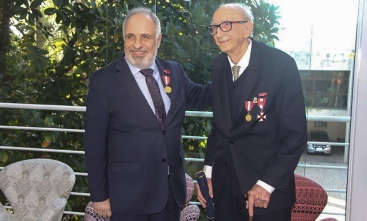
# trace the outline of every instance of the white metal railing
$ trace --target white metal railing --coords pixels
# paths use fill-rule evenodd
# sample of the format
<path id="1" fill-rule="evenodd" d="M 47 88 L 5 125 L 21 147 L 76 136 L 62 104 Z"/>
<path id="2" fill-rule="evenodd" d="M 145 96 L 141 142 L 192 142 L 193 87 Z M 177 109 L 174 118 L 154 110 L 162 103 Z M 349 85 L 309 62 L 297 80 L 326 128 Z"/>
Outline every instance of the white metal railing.
<path id="1" fill-rule="evenodd" d="M 25 109 L 42 110 L 65 111 L 85 112 L 87 107 L 81 106 L 50 105 L 38 104 L 30 104 L 8 103 L 0 103 L 0 108 L 5 109 Z M 19 126 L 0 125 L 0 129 L 22 130 L 41 131 L 65 132 L 78 133 L 84 133 L 83 129 L 54 128 L 42 127 Z M 27 147 L 0 146 L 0 150 L 16 150 L 25 151 L 46 152 L 59 153 L 74 154 L 84 154 L 84 151 L 54 149 L 50 149 Z M 342 122 L 350 122 L 350 116 L 323 116 L 307 115 L 307 120 L 310 121 Z M 328 169 L 347 170 L 347 166 L 336 166 L 316 165 L 312 165 L 299 163 L 297 167 L 313 168 Z M 191 111 L 186 111 L 185 116 L 196 117 L 213 117 L 213 112 Z M 335 146 L 349 146 L 349 143 L 331 142 L 313 142 L 309 141 L 308 144 L 327 144 Z M 193 139 L 204 140 L 208 137 L 182 135 L 182 139 Z M 65 211 L 64 214 L 83 216 L 85 213 L 70 211 Z M 346 193 L 346 190 L 336 189 L 324 189 L 328 192 Z M 201 158 L 185 158 L 186 161 L 202 162 L 205 160 Z M 72 192 L 71 195 L 80 196 L 90 196 L 90 193 Z M 75 172 L 75 176 L 87 176 L 87 173 L 79 172 Z M 343 213 L 325 212 L 325 214 L 338 215 L 346 215 Z M 191 202 L 189 203 L 199 205 L 199 202 Z"/>

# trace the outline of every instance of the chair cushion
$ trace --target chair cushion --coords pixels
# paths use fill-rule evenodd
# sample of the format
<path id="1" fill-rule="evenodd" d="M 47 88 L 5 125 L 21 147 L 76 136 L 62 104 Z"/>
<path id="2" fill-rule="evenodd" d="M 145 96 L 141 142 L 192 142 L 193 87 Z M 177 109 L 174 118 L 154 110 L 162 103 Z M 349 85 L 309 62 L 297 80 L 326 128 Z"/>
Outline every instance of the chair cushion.
<path id="1" fill-rule="evenodd" d="M 84 221 L 110 221 L 110 218 L 106 218 L 99 216 L 94 213 L 93 207 L 93 203 L 91 202 L 89 202 L 86 207 L 85 210 L 85 212 Z"/>
<path id="2" fill-rule="evenodd" d="M 186 196 L 186 205 L 188 205 L 188 204 L 191 199 L 192 198 L 195 187 L 195 185 L 192 178 L 187 174 L 185 174 L 186 180 L 186 185 L 187 189 Z"/>
<path id="3" fill-rule="evenodd" d="M 75 175 L 73 170 L 67 165 L 59 161 L 48 159 L 29 159 L 10 164 L 3 169 L 0 173 L 0 187 L 13 209 L 16 216 L 25 220 L 35 220 L 42 217 L 43 214 L 55 200 L 62 198 L 67 199 L 69 196 L 75 182 Z M 60 207 L 61 213 L 64 207 Z M 56 211 L 51 211 L 54 213 L 59 213 Z"/>
<path id="4" fill-rule="evenodd" d="M 321 185 L 310 179 L 301 175 L 295 174 L 296 190 L 296 201 L 292 209 L 292 221 L 315 221 L 326 205 L 328 197 L 326 192 Z"/>
<path id="5" fill-rule="evenodd" d="M 187 206 L 181 210 L 180 221 L 197 221 L 199 218 L 200 214 L 200 210 L 198 206 L 196 205 L 189 205 Z"/>

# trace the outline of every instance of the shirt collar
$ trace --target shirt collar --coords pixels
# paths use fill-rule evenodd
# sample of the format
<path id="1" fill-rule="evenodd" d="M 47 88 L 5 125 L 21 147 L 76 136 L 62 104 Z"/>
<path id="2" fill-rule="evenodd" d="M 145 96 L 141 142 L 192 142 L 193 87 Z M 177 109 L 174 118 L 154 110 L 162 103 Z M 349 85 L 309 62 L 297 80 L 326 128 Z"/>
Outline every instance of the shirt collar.
<path id="1" fill-rule="evenodd" d="M 129 62 L 126 58 L 127 57 L 124 57 L 133 75 L 135 75 L 140 74 L 141 76 L 140 69 L 141 71 L 141 69 L 135 66 Z M 151 66 L 147 67 L 153 69 L 153 76 L 155 76 L 158 72 L 159 74 L 158 69 L 156 63 L 154 62 Z"/>
<path id="2" fill-rule="evenodd" d="M 234 64 L 231 60 L 229 56 L 228 57 L 228 58 L 231 68 L 235 65 L 239 65 L 241 68 L 241 70 L 246 69 L 249 64 L 251 51 L 252 47 L 252 43 L 251 39 L 248 39 L 249 43 L 248 47 L 244 55 L 238 63 L 239 64 Z"/>

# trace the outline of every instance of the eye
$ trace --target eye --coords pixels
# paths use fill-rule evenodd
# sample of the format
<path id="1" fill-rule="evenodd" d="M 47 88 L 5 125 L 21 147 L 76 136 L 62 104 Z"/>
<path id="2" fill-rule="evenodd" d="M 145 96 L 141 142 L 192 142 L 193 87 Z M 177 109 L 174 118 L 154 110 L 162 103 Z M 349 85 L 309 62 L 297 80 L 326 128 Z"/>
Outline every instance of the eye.
<path id="1" fill-rule="evenodd" d="M 230 26 L 232 24 L 228 21 L 224 22 L 221 24 L 226 27 Z"/>
<path id="2" fill-rule="evenodd" d="M 126 34 L 125 39 L 130 40 L 134 38 L 134 35 L 127 35 Z"/>
<path id="3" fill-rule="evenodd" d="M 147 40 L 148 40 L 152 38 L 151 35 L 145 35 L 144 33 L 141 37 L 142 39 Z"/>

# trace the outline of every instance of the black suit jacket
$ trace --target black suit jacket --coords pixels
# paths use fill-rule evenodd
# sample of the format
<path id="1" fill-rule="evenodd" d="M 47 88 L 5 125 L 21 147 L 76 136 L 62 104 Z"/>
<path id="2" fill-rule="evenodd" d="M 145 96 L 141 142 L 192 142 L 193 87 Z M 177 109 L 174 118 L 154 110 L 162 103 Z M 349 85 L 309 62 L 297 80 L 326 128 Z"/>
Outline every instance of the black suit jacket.
<path id="1" fill-rule="evenodd" d="M 150 214 L 160 212 L 166 205 L 168 194 L 168 180 L 169 178 L 177 205 L 180 207 L 185 203 L 186 191 L 184 164 L 184 155 L 182 146 L 181 129 L 187 107 L 199 109 L 208 106 L 208 87 L 191 82 L 185 73 L 181 65 L 173 61 L 164 61 L 157 58 L 156 63 L 161 75 L 170 76 L 170 85 L 172 92 L 167 94 L 172 102 L 162 130 L 152 110 L 138 86 L 123 56 L 120 58 L 92 74 L 89 79 L 89 90 L 87 96 L 84 140 L 90 192 L 92 201 L 99 202 L 110 199 L 112 213 L 132 215 Z M 168 177 L 168 165 L 170 177 Z"/>
<path id="2" fill-rule="evenodd" d="M 212 132 L 208 139 L 208 145 L 204 164 L 213 166 L 212 178 L 215 203 L 221 193 L 227 166 L 229 161 L 233 160 L 242 193 L 247 193 L 259 179 L 277 189 L 272 193 L 268 209 L 255 209 L 255 214 L 265 213 L 292 205 L 295 200 L 294 170 L 307 143 L 307 127 L 303 94 L 299 73 L 294 59 L 280 50 L 267 46 L 252 39 L 252 48 L 249 65 L 237 81 L 241 82 L 240 89 L 235 94 L 232 87 L 231 68 L 226 54 L 222 53 L 214 60 L 212 67 L 212 102 L 214 117 Z M 245 101 L 259 100 L 259 98 L 266 98 L 266 102 L 263 110 L 266 116 L 264 120 L 257 119 L 260 114 L 260 108 L 256 102 L 250 112 L 252 120 L 248 122 L 244 119 L 248 112 L 245 108 Z M 232 100 L 228 97 L 230 93 L 236 101 L 231 104 Z"/>

